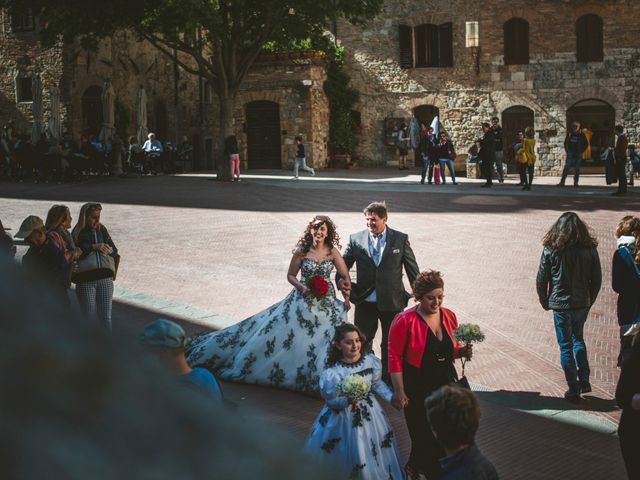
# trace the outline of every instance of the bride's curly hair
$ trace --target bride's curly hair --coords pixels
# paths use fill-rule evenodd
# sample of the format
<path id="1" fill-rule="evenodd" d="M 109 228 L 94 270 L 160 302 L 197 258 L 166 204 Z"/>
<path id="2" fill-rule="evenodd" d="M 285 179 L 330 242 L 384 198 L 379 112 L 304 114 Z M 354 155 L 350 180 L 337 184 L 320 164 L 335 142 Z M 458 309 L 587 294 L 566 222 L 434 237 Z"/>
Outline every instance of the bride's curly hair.
<path id="1" fill-rule="evenodd" d="M 366 344 L 366 337 L 356 325 L 350 323 L 344 322 L 336 327 L 334 336 L 328 348 L 327 354 L 327 358 L 325 362 L 325 367 L 328 368 L 336 364 L 342 357 L 342 353 L 338 346 L 338 345 L 345 337 L 349 332 L 356 332 L 360 338 L 361 344 L 361 358 L 365 356 L 369 351 L 365 344 Z"/>
<path id="2" fill-rule="evenodd" d="M 316 215 L 310 219 L 303 235 L 297 243 L 293 251 L 294 254 L 306 255 L 309 251 L 313 243 L 313 236 L 312 231 L 318 228 L 323 224 L 325 224 L 327 228 L 327 236 L 325 239 L 325 244 L 330 248 L 334 247 L 341 248 L 339 235 L 338 235 L 335 224 L 328 216 L 322 215 Z"/>

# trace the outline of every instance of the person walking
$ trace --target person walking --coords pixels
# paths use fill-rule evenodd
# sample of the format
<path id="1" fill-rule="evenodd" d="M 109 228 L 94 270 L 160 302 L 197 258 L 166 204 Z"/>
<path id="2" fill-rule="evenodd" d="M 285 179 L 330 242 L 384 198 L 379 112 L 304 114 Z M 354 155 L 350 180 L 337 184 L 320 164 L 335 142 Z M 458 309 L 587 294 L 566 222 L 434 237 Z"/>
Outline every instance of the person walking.
<path id="1" fill-rule="evenodd" d="M 586 224 L 573 212 L 565 212 L 558 219 L 543 238 L 543 248 L 536 280 L 537 291 L 540 303 L 545 310 L 552 310 L 557 340 L 560 348 L 560 360 L 569 389 L 563 395 L 571 403 L 579 403 L 581 393 L 591 392 L 590 377 L 590 370 L 586 346 L 583 335 L 584 327 L 590 309 L 597 297 L 601 286 L 601 267 L 597 248 L 597 241 L 591 234 Z"/>
<path id="2" fill-rule="evenodd" d="M 230 169 L 231 181 L 235 181 L 240 182 L 240 161 L 238 145 L 237 140 L 235 135 L 231 135 L 225 138 L 225 148 L 224 153 L 229 157 L 230 165 Z"/>
<path id="3" fill-rule="evenodd" d="M 473 353 L 471 345 L 462 346 L 453 333 L 458 326 L 457 318 L 454 312 L 442 306 L 444 297 L 444 281 L 440 272 L 430 270 L 419 274 L 412 284 L 413 296 L 418 303 L 415 307 L 403 311 L 394 318 L 389 333 L 389 369 L 394 391 L 392 405 L 397 408 L 403 408 L 411 442 L 411 451 L 405 470 L 410 480 L 417 479 L 420 474 L 424 474 L 428 480 L 436 480 L 440 478 L 441 469 L 438 461 L 445 453 L 442 446 L 438 444 L 428 420 L 425 407 L 425 399 L 432 393 L 444 385 L 450 384 L 458 378 L 453 363 L 455 358 L 471 358 Z"/>
<path id="4" fill-rule="evenodd" d="M 428 176 L 428 184 L 433 184 L 433 178 L 434 166 L 437 159 L 437 151 L 435 143 L 436 139 L 432 127 L 425 127 L 426 131 L 424 136 L 422 136 L 419 147 L 419 151 L 422 157 L 423 163 L 421 174 L 421 184 L 425 184 L 425 177 Z"/>
<path id="5" fill-rule="evenodd" d="M 565 182 L 569 172 L 570 168 L 574 167 L 574 187 L 579 186 L 579 178 L 582 156 L 588 145 L 587 138 L 581 130 L 581 123 L 576 121 L 572 123 L 571 130 L 567 135 L 564 142 L 564 146 L 566 154 L 566 160 L 561 179 L 557 186 L 565 186 Z"/>
<path id="6" fill-rule="evenodd" d="M 616 139 L 614 150 L 615 170 L 618 181 L 618 189 L 611 195 L 620 196 L 627 195 L 627 184 L 626 171 L 628 140 L 622 125 L 616 125 L 614 128 L 614 132 L 617 138 Z"/>
<path id="7" fill-rule="evenodd" d="M 516 153 L 516 158 L 520 166 L 521 172 L 520 177 L 523 184 L 522 190 L 531 190 L 531 187 L 534 175 L 534 168 L 536 160 L 535 149 L 535 133 L 532 127 L 527 127 L 525 130 L 525 137 L 522 142 Z"/>
<path id="8" fill-rule="evenodd" d="M 503 131 L 501 126 L 500 126 L 498 117 L 491 117 L 491 131 L 494 137 L 495 151 L 495 163 L 497 171 L 499 183 L 504 183 L 503 154 Z"/>
<path id="9" fill-rule="evenodd" d="M 367 229 L 351 235 L 343 256 L 348 270 L 355 264 L 357 273 L 357 284 L 351 285 L 348 278 L 343 275 L 336 275 L 336 283 L 347 297 L 353 289 L 350 299 L 355 305 L 355 323 L 363 332 L 367 342 L 367 350 L 371 347 L 380 321 L 382 330 L 381 353 L 384 379 L 388 379 L 387 358 L 387 343 L 389 328 L 394 317 L 405 308 L 410 297 L 403 284 L 403 267 L 411 284 L 419 273 L 419 268 L 407 234 L 392 229 L 387 226 L 388 212 L 385 202 L 372 202 L 364 210 Z"/>
<path id="10" fill-rule="evenodd" d="M 307 166 L 306 163 L 305 145 L 304 147 L 302 136 L 296 136 L 295 138 L 297 146 L 296 155 L 294 162 L 293 172 L 295 180 L 299 178 L 299 167 L 306 171 L 310 172 L 312 176 L 315 176 L 315 172 L 313 168 Z"/>
<path id="11" fill-rule="evenodd" d="M 482 170 L 486 180 L 482 187 L 492 187 L 493 165 L 495 158 L 495 138 L 491 130 L 490 124 L 486 122 L 482 123 L 483 134 L 478 155 L 482 162 Z"/>
<path id="12" fill-rule="evenodd" d="M 408 168 L 406 164 L 407 163 L 407 159 L 410 141 L 410 138 L 407 125 L 404 123 L 402 123 L 397 133 L 397 144 L 399 155 L 399 165 L 398 169 L 403 170 Z"/>
<path id="13" fill-rule="evenodd" d="M 442 183 L 446 185 L 445 165 L 449 170 L 449 171 L 453 185 L 457 185 L 455 176 L 454 165 L 454 160 L 456 157 L 455 147 L 446 132 L 442 132 L 440 136 L 440 140 L 438 144 L 438 159 L 440 166 L 440 172 L 442 179 Z"/>

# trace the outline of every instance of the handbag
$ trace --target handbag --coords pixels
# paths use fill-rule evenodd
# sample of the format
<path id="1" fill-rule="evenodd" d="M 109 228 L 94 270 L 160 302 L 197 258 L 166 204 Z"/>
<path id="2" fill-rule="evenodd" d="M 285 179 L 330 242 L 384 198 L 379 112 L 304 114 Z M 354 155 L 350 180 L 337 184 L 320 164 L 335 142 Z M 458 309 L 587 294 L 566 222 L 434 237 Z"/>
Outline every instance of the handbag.
<path id="1" fill-rule="evenodd" d="M 458 377 L 457 371 L 452 361 L 450 364 L 450 384 L 464 388 L 468 390 L 471 390 L 470 384 L 467 378 L 464 374 L 464 364 L 463 367 L 463 375 L 460 377 Z"/>
<path id="2" fill-rule="evenodd" d="M 72 275 L 72 282 L 77 283 L 84 281 L 87 276 L 86 273 L 101 270 L 107 270 L 111 272 L 113 279 L 115 279 L 120 260 L 120 256 L 118 255 L 113 256 L 109 254 L 105 254 L 98 250 L 91 252 L 77 263 L 77 267 Z M 98 240 L 97 233 L 93 231 L 94 243 L 99 243 Z"/>

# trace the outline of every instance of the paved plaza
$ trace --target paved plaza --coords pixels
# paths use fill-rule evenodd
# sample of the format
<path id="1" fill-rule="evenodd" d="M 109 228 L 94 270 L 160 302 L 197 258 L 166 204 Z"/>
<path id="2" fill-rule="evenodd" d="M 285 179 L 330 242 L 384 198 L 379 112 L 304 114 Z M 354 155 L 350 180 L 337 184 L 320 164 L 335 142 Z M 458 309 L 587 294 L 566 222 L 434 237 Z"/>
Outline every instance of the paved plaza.
<path id="1" fill-rule="evenodd" d="M 488 339 L 474 349 L 475 356 L 466 370 L 482 403 L 483 415 L 478 441 L 481 448 L 494 462 L 503 479 L 541 479 L 570 478 L 597 479 L 625 478 L 615 431 L 620 414 L 612 399 L 617 379 L 618 330 L 615 315 L 616 296 L 611 288 L 611 259 L 615 246 L 614 229 L 621 216 L 638 213 L 640 195 L 632 190 L 627 197 L 612 197 L 602 177 L 583 177 L 581 187 L 556 188 L 557 178 L 536 178 L 532 192 L 521 192 L 513 175 L 505 184 L 483 189 L 479 180 L 460 179 L 459 185 L 419 185 L 418 171 L 379 170 L 326 171 L 294 181 L 286 171 L 250 172 L 241 183 L 222 183 L 205 174 L 117 179 L 99 178 L 76 184 L 0 183 L 0 220 L 14 232 L 27 214 L 45 215 L 52 203 L 69 204 L 74 220 L 83 202 L 96 201 L 103 204 L 102 219 L 123 256 L 116 285 L 114 319 L 116 333 L 132 338 L 146 321 L 161 315 L 181 321 L 190 332 L 227 326 L 281 300 L 291 288 L 285 279 L 291 252 L 311 216 L 320 213 L 329 215 L 336 222 L 344 247 L 350 234 L 364 228 L 362 209 L 372 200 L 385 200 L 389 208 L 389 225 L 408 234 L 420 268 L 441 270 L 445 280 L 445 305 L 456 312 L 460 321 L 480 324 Z M 535 286 L 542 236 L 562 212 L 577 211 L 598 237 L 604 284 L 584 329 L 591 364 L 593 392 L 577 407 L 561 399 L 566 388 L 550 313 L 539 307 Z M 303 440 L 322 402 L 288 392 L 227 383 L 227 395 L 239 404 L 241 411 L 271 419 Z M 405 457 L 408 453 L 408 439 L 401 414 L 390 412 Z"/>

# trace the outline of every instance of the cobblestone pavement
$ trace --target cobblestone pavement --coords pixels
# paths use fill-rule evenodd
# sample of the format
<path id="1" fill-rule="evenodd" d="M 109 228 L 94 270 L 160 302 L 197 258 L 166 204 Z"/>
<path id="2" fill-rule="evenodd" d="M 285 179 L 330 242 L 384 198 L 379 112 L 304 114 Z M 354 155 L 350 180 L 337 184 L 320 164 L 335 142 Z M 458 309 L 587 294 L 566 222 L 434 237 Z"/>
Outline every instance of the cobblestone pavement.
<path id="1" fill-rule="evenodd" d="M 415 174 L 400 175 L 394 170 L 323 171 L 316 177 L 293 181 L 282 172 L 262 172 L 244 177 L 242 183 L 217 183 L 206 175 L 165 176 L 122 179 L 98 179 L 71 185 L 0 184 L 0 219 L 15 231 L 26 214 L 44 215 L 51 204 L 65 202 L 76 216 L 83 201 L 98 201 L 103 204 L 102 221 L 109 229 L 123 257 L 117 283 L 116 323 L 125 324 L 135 317 L 133 304 L 143 307 L 137 315 L 147 318 L 160 313 L 190 320 L 192 331 L 234 323 L 284 297 L 290 288 L 285 277 L 292 249 L 311 215 L 322 212 L 334 218 L 345 245 L 348 234 L 365 228 L 361 210 L 371 200 L 386 200 L 390 210 L 389 225 L 409 235 L 421 269 L 434 268 L 445 273 L 446 305 L 457 313 L 460 321 L 480 324 L 488 338 L 478 347 L 466 373 L 480 390 L 484 416 L 480 439 L 481 447 L 489 450 L 504 478 L 579 478 L 577 471 L 584 468 L 582 478 L 623 478 L 616 439 L 612 436 L 619 414 L 612 400 L 618 373 L 615 365 L 618 348 L 615 296 L 610 287 L 610 265 L 615 242 L 613 231 L 621 216 L 638 213 L 640 197 L 636 191 L 625 197 L 613 197 L 600 177 L 584 177 L 580 188 L 552 186 L 558 179 L 541 178 L 532 192 L 522 192 L 512 179 L 489 190 L 479 188 L 480 181 L 460 179 L 460 185 L 423 186 Z M 537 301 L 534 282 L 541 250 L 541 237 L 562 211 L 577 211 L 597 235 L 603 270 L 603 288 L 586 324 L 585 333 L 592 370 L 593 391 L 579 408 L 591 415 L 583 415 L 561 399 L 565 387 L 550 313 L 542 311 Z M 303 437 L 319 407 L 318 401 L 283 392 L 231 384 L 228 394 L 251 405 L 262 405 L 265 414 Z M 394 423 L 403 429 L 401 416 L 395 414 Z M 408 443 L 404 432 L 401 443 L 406 455 Z M 300 416 L 289 414 L 299 408 Z"/>

